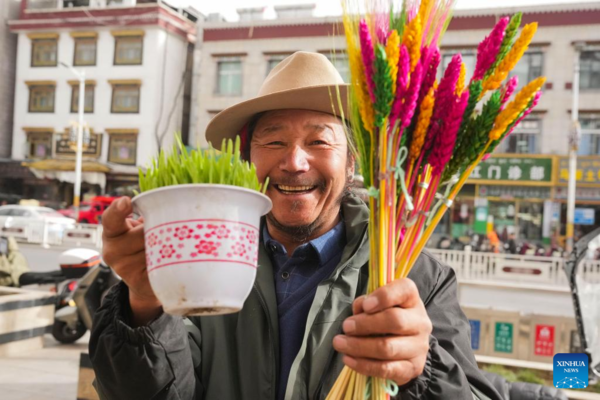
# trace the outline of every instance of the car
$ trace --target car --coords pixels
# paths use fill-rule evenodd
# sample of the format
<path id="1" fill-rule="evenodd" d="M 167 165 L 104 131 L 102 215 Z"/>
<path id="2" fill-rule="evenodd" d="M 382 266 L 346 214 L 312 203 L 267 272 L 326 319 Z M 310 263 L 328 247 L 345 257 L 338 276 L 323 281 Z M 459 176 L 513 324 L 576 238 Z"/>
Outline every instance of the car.
<path id="1" fill-rule="evenodd" d="M 37 242 L 42 242 L 46 240 L 52 241 L 56 241 L 62 238 L 64 230 L 75 226 L 75 220 L 64 216 L 53 209 L 47 207 L 15 205 L 0 206 L 0 230 L 7 234 L 13 235 L 18 240 Z"/>
<path id="2" fill-rule="evenodd" d="M 97 196 L 83 202 L 80 205 L 78 222 L 85 224 L 99 224 L 103 213 L 109 205 L 119 197 Z M 59 210 L 58 212 L 63 215 L 74 219 L 74 207 L 71 206 L 67 209 Z"/>

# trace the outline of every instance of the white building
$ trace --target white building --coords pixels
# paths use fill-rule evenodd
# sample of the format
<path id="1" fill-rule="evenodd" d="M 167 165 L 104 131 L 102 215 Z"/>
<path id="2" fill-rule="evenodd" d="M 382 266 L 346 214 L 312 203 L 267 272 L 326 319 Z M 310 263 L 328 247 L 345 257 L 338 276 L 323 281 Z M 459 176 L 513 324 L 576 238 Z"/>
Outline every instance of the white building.
<path id="1" fill-rule="evenodd" d="M 541 75 L 547 76 L 548 80 L 542 100 L 534 113 L 498 151 L 510 153 L 566 154 L 572 97 L 573 63 L 576 55 L 574 44 L 579 41 L 584 45 L 582 55 L 580 111 L 583 128 L 582 154 L 600 155 L 600 2 L 529 7 L 468 10 L 457 10 L 442 43 L 445 64 L 457 50 L 463 54 L 468 68 L 474 70 L 476 46 L 491 30 L 500 17 L 520 11 L 524 11 L 524 23 L 538 21 L 539 28 L 530 49 L 515 70 L 523 83 Z M 201 47 L 202 57 L 194 75 L 197 80 L 192 125 L 194 138 L 205 146 L 204 131 L 211 118 L 226 107 L 254 96 L 269 70 L 284 57 L 298 50 L 321 52 L 331 57 L 344 77 L 348 75 L 347 59 L 344 53 L 345 45 L 340 18 L 318 18 L 310 16 L 311 7 L 302 6 L 295 9 L 288 6 L 275 9 L 277 19 L 261 20 L 260 9 L 240 9 L 240 22 L 230 23 L 214 17 L 203 24 L 203 40 L 196 45 Z"/>
<path id="2" fill-rule="evenodd" d="M 10 22 L 11 30 L 18 35 L 18 44 L 12 158 L 23 160 L 38 177 L 57 179 L 54 185 L 36 185 L 37 190 L 30 190 L 27 197 L 42 198 L 61 198 L 69 202 L 74 176 L 74 153 L 68 143 L 69 125 L 77 120 L 78 81 L 76 76 L 65 64 L 86 74 L 85 121 L 92 133 L 89 147 L 84 153 L 84 179 L 96 193 L 105 189 L 113 193 L 118 186 L 135 185 L 138 166 L 146 165 L 159 148 L 172 145 L 177 130 L 187 135 L 188 125 L 184 94 L 188 95 L 191 78 L 191 58 L 195 36 L 195 17 L 189 13 L 174 9 L 162 1 L 123 0 L 119 1 L 93 0 L 22 0 L 20 18 Z"/>
<path id="3" fill-rule="evenodd" d="M 17 44 L 16 38 L 9 30 L 7 23 L 18 15 L 19 11 L 19 4 L 18 0 L 9 0 L 0 3 L 0 21 L 4 24 L 0 29 L 0 54 L 4 55 L 0 64 L 0 74 L 2 78 L 0 81 L 0 158 L 9 158 L 11 152 L 12 130 L 13 110 L 12 105 L 14 96 L 15 76 L 15 59 Z M 1 166 L 0 171 L 4 171 Z"/>

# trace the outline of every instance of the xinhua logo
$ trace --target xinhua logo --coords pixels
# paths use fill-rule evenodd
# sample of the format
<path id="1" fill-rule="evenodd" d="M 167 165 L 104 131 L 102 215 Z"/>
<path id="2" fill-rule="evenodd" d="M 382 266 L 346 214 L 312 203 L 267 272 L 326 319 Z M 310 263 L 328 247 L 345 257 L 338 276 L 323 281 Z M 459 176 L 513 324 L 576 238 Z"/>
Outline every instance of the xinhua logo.
<path id="1" fill-rule="evenodd" d="M 554 385 L 556 388 L 567 389 L 582 389 L 588 387 L 588 355 L 580 353 L 570 354 L 561 353 L 554 356 L 553 363 L 553 375 Z"/>

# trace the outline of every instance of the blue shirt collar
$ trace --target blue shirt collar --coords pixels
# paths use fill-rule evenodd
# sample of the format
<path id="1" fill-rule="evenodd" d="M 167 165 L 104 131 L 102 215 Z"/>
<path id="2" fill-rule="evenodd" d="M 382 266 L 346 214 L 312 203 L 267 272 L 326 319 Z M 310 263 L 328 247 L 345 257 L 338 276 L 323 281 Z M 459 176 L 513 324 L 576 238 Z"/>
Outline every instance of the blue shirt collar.
<path id="1" fill-rule="evenodd" d="M 345 225 L 342 219 L 335 227 L 321 236 L 310 241 L 296 248 L 292 257 L 310 257 L 311 248 L 319 261 L 319 265 L 325 265 L 333 257 L 343 250 L 346 242 L 345 229 Z M 266 248 L 272 252 L 279 252 L 287 256 L 287 251 L 283 245 L 271 237 L 268 231 L 266 222 L 263 227 L 263 242 Z"/>

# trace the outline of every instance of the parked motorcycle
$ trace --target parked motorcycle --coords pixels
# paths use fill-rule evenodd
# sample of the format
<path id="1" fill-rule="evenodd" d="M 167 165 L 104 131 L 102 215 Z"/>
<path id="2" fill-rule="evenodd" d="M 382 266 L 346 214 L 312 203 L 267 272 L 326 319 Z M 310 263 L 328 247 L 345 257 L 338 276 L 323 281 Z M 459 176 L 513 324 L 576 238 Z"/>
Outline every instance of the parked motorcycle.
<path id="1" fill-rule="evenodd" d="M 62 343 L 73 343 L 84 335 L 88 329 L 91 329 L 94 314 L 100 306 L 102 300 L 110 288 L 119 281 L 119 277 L 107 266 L 102 264 L 99 253 L 94 250 L 81 248 L 69 250 L 61 254 L 59 258 L 61 270 L 67 277 L 79 277 L 73 290 L 61 292 L 60 297 L 64 300 L 62 306 L 56 311 L 52 334 L 56 340 Z"/>

